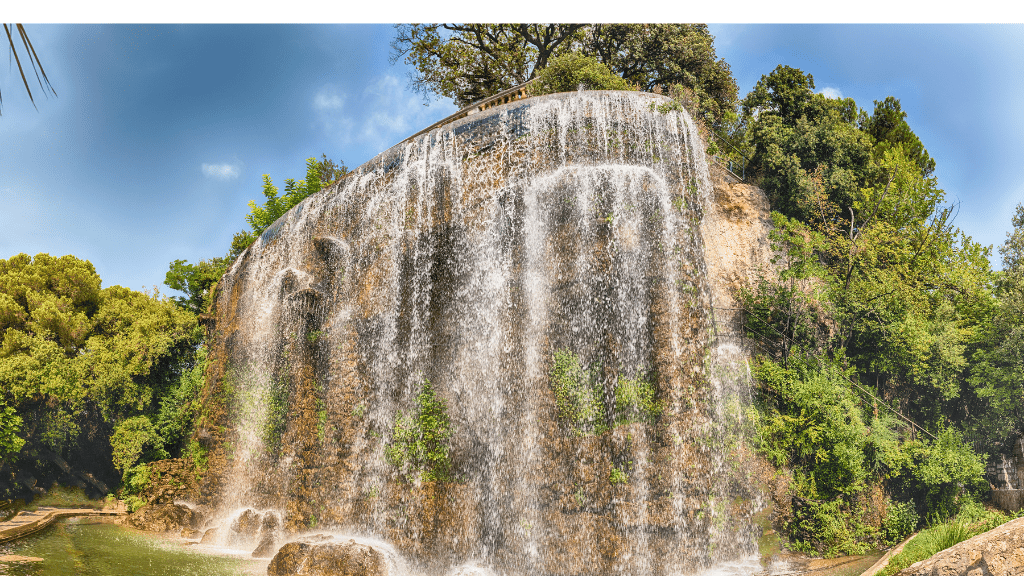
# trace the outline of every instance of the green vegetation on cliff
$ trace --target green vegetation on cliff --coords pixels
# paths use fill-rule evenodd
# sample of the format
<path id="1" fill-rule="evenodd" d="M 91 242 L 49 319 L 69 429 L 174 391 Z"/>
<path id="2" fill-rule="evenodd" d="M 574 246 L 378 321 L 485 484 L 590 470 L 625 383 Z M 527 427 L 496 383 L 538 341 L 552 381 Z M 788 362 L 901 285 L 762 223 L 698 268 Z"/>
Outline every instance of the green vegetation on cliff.
<path id="1" fill-rule="evenodd" d="M 1003 248 L 1004 272 L 990 271 L 987 251 L 957 229 L 934 174 L 935 163 L 911 129 L 897 99 L 876 100 L 873 114 L 860 110 L 852 99 L 830 99 L 814 92 L 814 78 L 792 67 L 779 66 L 742 101 L 742 120 L 729 139 L 743 147 L 750 160 L 747 170 L 767 193 L 774 211 L 772 241 L 778 267 L 741 295 L 748 334 L 758 345 L 756 409 L 753 413 L 759 451 L 782 472 L 792 504 L 779 515 L 793 548 L 830 554 L 853 553 L 877 543 L 891 543 L 910 532 L 920 517 L 949 517 L 987 493 L 984 447 L 1005 446 L 1021 429 L 1021 350 L 1011 343 L 1020 326 L 1018 278 L 1022 211 L 1014 221 L 1017 230 Z M 871 502 L 880 493 L 889 504 L 885 515 L 874 514 Z"/>
<path id="2" fill-rule="evenodd" d="M 409 480 L 435 481 L 442 482 L 454 480 L 449 443 L 453 432 L 445 401 L 439 397 L 429 381 L 424 381 L 421 392 L 417 395 L 415 412 L 407 416 L 400 410 L 396 416 L 391 441 L 385 452 L 388 462 L 397 467 Z"/>

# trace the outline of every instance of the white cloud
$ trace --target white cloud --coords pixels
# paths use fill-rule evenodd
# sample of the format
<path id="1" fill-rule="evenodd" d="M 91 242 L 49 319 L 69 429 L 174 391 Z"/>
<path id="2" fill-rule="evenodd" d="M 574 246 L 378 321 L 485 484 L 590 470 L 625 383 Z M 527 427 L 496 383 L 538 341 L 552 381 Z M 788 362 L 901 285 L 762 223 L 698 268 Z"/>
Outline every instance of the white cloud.
<path id="1" fill-rule="evenodd" d="M 362 92 L 351 99 L 333 85 L 324 85 L 313 98 L 313 107 L 316 111 L 322 129 L 344 143 L 355 141 L 381 151 L 441 118 L 456 111 L 454 106 L 446 102 L 437 102 L 426 108 L 421 97 L 408 91 L 398 77 L 388 74 L 372 79 Z"/>
<path id="2" fill-rule="evenodd" d="M 207 177 L 222 180 L 229 180 L 238 178 L 240 174 L 240 169 L 238 166 L 230 164 L 212 164 L 202 163 L 202 172 Z"/>
<path id="3" fill-rule="evenodd" d="M 831 87 L 825 87 L 819 92 L 827 98 L 832 99 L 842 99 L 843 95 L 841 91 L 837 88 Z"/>
<path id="4" fill-rule="evenodd" d="M 328 85 L 321 89 L 314 98 L 314 108 L 318 110 L 329 110 L 342 109 L 344 105 L 346 95 L 337 91 L 333 86 Z"/>

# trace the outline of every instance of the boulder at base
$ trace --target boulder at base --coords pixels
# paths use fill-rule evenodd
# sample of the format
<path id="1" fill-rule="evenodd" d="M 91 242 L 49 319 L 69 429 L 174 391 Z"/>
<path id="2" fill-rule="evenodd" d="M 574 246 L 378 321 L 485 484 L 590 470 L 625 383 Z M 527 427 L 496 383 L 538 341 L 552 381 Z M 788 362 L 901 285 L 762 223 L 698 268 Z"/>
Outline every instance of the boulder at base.
<path id="1" fill-rule="evenodd" d="M 167 504 L 153 504 L 144 506 L 127 517 L 125 521 L 128 525 L 142 530 L 158 532 L 179 531 L 186 528 L 195 528 L 199 519 L 197 514 L 192 509 L 182 505 L 169 503 Z"/>
<path id="2" fill-rule="evenodd" d="M 268 576 L 389 576 L 388 560 L 382 552 L 374 547 L 350 541 L 342 543 L 334 542 L 298 541 L 285 544 L 272 559 L 267 571 Z"/>
<path id="3" fill-rule="evenodd" d="M 1019 518 L 953 546 L 925 560 L 916 563 L 901 571 L 898 576 L 1007 576 L 1024 574 L 1024 518 Z"/>

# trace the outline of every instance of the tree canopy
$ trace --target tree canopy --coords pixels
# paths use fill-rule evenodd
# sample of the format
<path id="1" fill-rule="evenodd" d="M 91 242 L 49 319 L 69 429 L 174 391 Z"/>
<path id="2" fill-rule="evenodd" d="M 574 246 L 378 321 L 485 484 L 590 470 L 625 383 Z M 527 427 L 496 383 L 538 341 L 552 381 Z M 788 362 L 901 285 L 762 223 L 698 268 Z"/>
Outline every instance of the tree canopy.
<path id="1" fill-rule="evenodd" d="M 147 410 L 172 384 L 175 377 L 175 360 L 194 346 L 200 336 L 195 317 L 169 301 L 118 286 L 103 288 L 92 264 L 72 256 L 18 255 L 0 262 L 0 332 L 4 333 L 0 350 L 0 403 L 13 408 L 33 423 L 28 432 L 57 450 L 77 433 L 76 416 L 84 410 L 95 409 L 109 422 Z"/>
<path id="2" fill-rule="evenodd" d="M 704 24 L 445 24 L 397 24 L 397 32 L 392 44 L 392 63 L 401 60 L 416 68 L 410 79 L 413 90 L 452 99 L 461 107 L 535 78 L 556 57 L 572 53 L 592 56 L 629 83 L 645 90 L 652 90 L 654 86 L 680 84 L 691 90 L 698 97 L 700 111 L 709 123 L 718 124 L 732 116 L 738 91 L 728 64 L 716 56 L 711 35 Z"/>

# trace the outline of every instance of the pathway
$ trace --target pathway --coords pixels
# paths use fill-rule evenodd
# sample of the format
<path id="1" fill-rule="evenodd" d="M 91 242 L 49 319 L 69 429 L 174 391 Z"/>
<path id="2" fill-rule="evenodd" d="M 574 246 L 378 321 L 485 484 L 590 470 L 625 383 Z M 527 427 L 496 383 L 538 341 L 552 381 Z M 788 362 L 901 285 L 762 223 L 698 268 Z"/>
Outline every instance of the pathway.
<path id="1" fill-rule="evenodd" d="M 22 511 L 8 521 L 0 522 L 0 543 L 7 542 L 38 531 L 50 525 L 60 518 L 75 516 L 111 516 L 122 515 L 126 512 L 122 509 L 58 508 L 54 507 L 40 507 L 34 511 Z"/>

